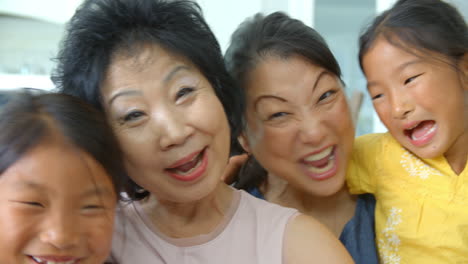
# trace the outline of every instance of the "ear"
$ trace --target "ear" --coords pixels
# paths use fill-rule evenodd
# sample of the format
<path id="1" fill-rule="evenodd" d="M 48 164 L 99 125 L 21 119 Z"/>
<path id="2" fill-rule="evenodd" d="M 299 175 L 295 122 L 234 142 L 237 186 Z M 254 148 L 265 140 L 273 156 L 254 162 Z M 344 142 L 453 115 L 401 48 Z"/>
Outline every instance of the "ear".
<path id="1" fill-rule="evenodd" d="M 250 147 L 246 136 L 244 132 L 243 132 L 238 136 L 238 140 L 240 144 L 245 151 L 249 153 L 251 153 Z"/>

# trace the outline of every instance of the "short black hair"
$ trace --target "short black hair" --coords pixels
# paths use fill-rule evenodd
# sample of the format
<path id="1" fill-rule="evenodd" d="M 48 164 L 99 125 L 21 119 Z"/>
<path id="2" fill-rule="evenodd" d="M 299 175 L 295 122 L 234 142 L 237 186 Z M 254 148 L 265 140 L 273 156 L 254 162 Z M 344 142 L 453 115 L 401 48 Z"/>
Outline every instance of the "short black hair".
<path id="1" fill-rule="evenodd" d="M 228 70 L 237 83 L 235 87 L 238 94 L 237 98 L 244 100 L 239 104 L 245 106 L 245 92 L 246 82 L 250 73 L 263 58 L 270 56 L 274 56 L 287 59 L 291 56 L 299 56 L 312 64 L 316 65 L 325 69 L 339 78 L 342 83 L 341 76 L 341 70 L 339 65 L 324 39 L 317 31 L 301 22 L 300 20 L 294 19 L 281 12 L 276 12 L 266 16 L 261 13 L 258 13 L 242 22 L 232 35 L 230 43 L 225 55 L 225 63 Z M 250 156 L 248 162 L 241 168 L 235 187 L 243 189 L 249 189 L 256 187 L 266 179 L 267 171 L 255 160 L 254 156 Z M 245 109 L 243 109 L 242 116 L 245 114 Z M 245 120 L 242 125 L 245 126 Z"/>
<path id="2" fill-rule="evenodd" d="M 116 139 L 103 114 L 90 105 L 77 98 L 65 94 L 47 93 L 31 89 L 23 89 L 15 91 L 0 92 L 2 100 L 0 107 L 0 175 L 30 150 L 50 138 L 55 133 L 59 132 L 67 142 L 89 154 L 102 166 L 112 179 L 116 193 L 121 193 L 123 182 L 128 178 L 123 167 L 121 153 Z"/>
<path id="3" fill-rule="evenodd" d="M 463 16 L 459 13 L 455 7 L 444 1 L 438 0 L 399 0 L 389 9 L 385 11 L 374 19 L 362 32 L 359 39 L 359 59 L 361 70 L 363 56 L 368 52 L 378 38 L 382 37 L 390 43 L 395 46 L 411 52 L 415 50 L 420 52 L 414 55 L 423 54 L 429 52 L 434 52 L 447 57 L 454 66 L 466 54 L 468 47 L 468 28 Z"/>
<path id="4" fill-rule="evenodd" d="M 104 79 L 112 59 L 117 54 L 124 52 L 131 54 L 138 53 L 139 47 L 149 44 L 160 46 L 169 52 L 186 58 L 198 68 L 211 85 L 224 108 L 231 130 L 231 145 L 235 145 L 241 129 L 241 106 L 233 87 L 235 84 L 226 70 L 220 47 L 213 33 L 205 21 L 198 5 L 194 1 L 181 0 L 86 0 L 78 9 L 67 25 L 66 34 L 62 42 L 57 59 L 58 65 L 54 71 L 52 79 L 61 92 L 74 95 L 84 99 L 102 110 L 100 86 Z M 148 193 L 143 193 L 139 198 L 146 197 Z M 142 190 L 134 182 L 135 189 Z"/>

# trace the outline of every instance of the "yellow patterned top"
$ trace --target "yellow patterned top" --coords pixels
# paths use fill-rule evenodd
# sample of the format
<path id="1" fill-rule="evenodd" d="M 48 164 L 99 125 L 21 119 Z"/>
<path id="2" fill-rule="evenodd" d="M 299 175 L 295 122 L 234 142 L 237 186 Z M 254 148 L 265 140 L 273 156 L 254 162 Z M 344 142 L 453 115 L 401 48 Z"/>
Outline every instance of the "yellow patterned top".
<path id="1" fill-rule="evenodd" d="M 454 173 L 444 157 L 432 159 L 421 159 L 404 149 L 389 133 L 364 135 L 356 139 L 352 160 L 349 167 L 347 179 L 350 190 L 353 194 L 370 193 L 374 194 L 377 201 L 375 214 L 376 220 L 376 238 L 380 259 L 382 264 L 431 263 L 450 263 L 459 264 L 468 262 L 468 165 L 459 176 Z"/>

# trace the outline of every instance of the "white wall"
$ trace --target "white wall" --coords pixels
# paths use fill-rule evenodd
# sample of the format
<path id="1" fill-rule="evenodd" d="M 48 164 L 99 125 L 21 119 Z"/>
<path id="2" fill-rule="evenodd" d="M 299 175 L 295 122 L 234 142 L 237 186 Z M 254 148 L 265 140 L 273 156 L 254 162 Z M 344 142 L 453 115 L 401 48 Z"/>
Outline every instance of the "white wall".
<path id="1" fill-rule="evenodd" d="M 314 11 L 314 0 L 241 0 L 231 1 L 209 0 L 197 0 L 203 10 L 205 18 L 219 41 L 222 51 L 224 52 L 228 46 L 230 41 L 230 37 L 239 24 L 247 18 L 252 16 L 258 12 L 262 12 L 266 14 L 276 11 L 284 11 L 293 17 L 301 20 L 308 25 L 312 27 L 314 19 L 313 17 Z"/>

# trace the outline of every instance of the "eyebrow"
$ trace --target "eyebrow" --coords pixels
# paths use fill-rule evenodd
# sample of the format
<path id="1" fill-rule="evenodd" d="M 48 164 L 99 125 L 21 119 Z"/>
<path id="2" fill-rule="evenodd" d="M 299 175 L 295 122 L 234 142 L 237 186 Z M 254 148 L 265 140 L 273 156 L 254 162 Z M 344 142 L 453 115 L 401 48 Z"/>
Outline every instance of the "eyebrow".
<path id="1" fill-rule="evenodd" d="M 96 194 L 111 195 L 115 192 L 114 191 L 106 187 L 102 186 L 93 186 L 82 193 L 81 196 L 85 197 L 86 196 L 90 196 Z M 20 181 L 15 183 L 14 185 L 19 188 L 30 189 L 34 189 L 47 191 L 48 190 L 47 186 L 44 185 L 40 183 L 28 180 L 24 181 Z"/>
<path id="2" fill-rule="evenodd" d="M 47 188 L 43 185 L 39 183 L 33 181 L 29 181 L 30 180 L 26 181 L 22 181 L 16 182 L 15 181 L 14 186 L 21 189 L 30 189 L 43 190 L 47 190 Z"/>
<path id="3" fill-rule="evenodd" d="M 184 65 L 179 65 L 175 67 L 164 77 L 163 82 L 165 84 L 172 80 L 177 73 L 184 70 L 190 71 L 188 70 L 192 69 L 188 66 Z M 128 90 L 126 91 L 118 92 L 111 97 L 108 102 L 108 105 L 111 105 L 115 99 L 121 96 L 128 95 L 141 95 L 141 92 L 139 91 L 132 90 Z"/>
<path id="4" fill-rule="evenodd" d="M 287 102 L 287 100 L 281 97 L 273 95 L 262 95 L 258 97 L 257 97 L 255 101 L 254 102 L 254 108 L 257 109 L 257 107 L 260 101 L 264 99 L 275 99 L 279 100 L 283 102 Z M 314 83 L 313 88 L 312 86 L 312 91 L 315 90 L 318 85 L 318 84 L 322 77 L 328 74 L 328 72 L 326 71 L 321 71 Z"/>
<path id="5" fill-rule="evenodd" d="M 423 59 L 419 58 L 416 58 L 416 59 L 408 61 L 398 66 L 393 72 L 396 72 L 401 71 L 409 66 L 423 62 Z M 367 82 L 367 90 L 371 89 L 369 88 L 378 84 L 378 82 L 374 82 L 370 81 L 372 82 Z"/>
<path id="6" fill-rule="evenodd" d="M 141 92 L 133 90 L 127 90 L 129 91 L 124 91 L 117 93 L 110 98 L 108 102 L 108 105 L 111 105 L 115 99 L 121 96 L 128 95 L 141 95 Z"/>
<path id="7" fill-rule="evenodd" d="M 167 82 L 171 81 L 172 78 L 179 72 L 183 70 L 189 71 L 190 69 L 191 68 L 185 65 L 179 65 L 174 68 L 173 68 L 171 72 L 169 72 L 163 80 L 163 83 L 167 83 Z"/>
<path id="8" fill-rule="evenodd" d="M 95 186 L 95 187 L 89 189 L 82 193 L 80 196 L 84 198 L 89 197 L 96 195 L 101 196 L 101 195 L 106 196 L 113 196 L 115 192 L 106 187 L 99 186 Z"/>

